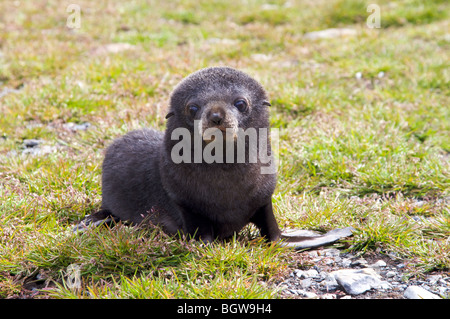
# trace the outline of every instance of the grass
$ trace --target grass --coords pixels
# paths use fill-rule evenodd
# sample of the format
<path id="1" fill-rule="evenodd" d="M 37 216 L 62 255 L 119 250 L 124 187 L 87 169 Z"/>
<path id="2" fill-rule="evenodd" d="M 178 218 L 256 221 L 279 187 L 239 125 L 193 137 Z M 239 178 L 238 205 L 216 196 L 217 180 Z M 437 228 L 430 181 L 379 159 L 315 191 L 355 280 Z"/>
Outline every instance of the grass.
<path id="1" fill-rule="evenodd" d="M 104 148 L 116 137 L 130 130 L 148 126 L 163 129 L 169 94 L 179 80 L 199 68 L 214 65 L 228 65 L 247 71 L 263 83 L 272 100 L 271 125 L 280 129 L 278 184 L 273 201 L 280 226 L 326 231 L 339 227 L 353 226 L 357 233 L 340 247 L 362 254 L 371 252 L 395 254 L 404 259 L 414 276 L 450 268 L 449 155 L 450 151 L 449 66 L 449 7 L 446 1 L 380 1 L 381 29 L 369 29 L 365 23 L 368 16 L 366 1 L 247 1 L 237 4 L 221 1 L 146 2 L 140 1 L 94 3 L 80 0 L 81 29 L 66 28 L 68 1 L 0 2 L 0 92 L 5 88 L 19 90 L 0 98 L 0 297 L 24 296 L 62 298 L 277 298 L 276 281 L 297 265 L 300 254 L 260 242 L 251 226 L 231 241 L 208 246 L 170 238 L 159 232 L 122 226 L 96 229 L 80 235 L 70 233 L 71 227 L 86 215 L 99 208 L 101 201 L 101 166 Z M 304 33 L 336 27 L 355 28 L 357 35 L 331 39 L 313 40 L 303 37 Z M 39 139 L 54 151 L 39 155 L 22 154 L 25 139 Z M 81 289 L 72 289 L 68 283 L 70 264 L 80 268 Z M 90 129 L 74 131 L 67 123 L 91 123 Z"/>

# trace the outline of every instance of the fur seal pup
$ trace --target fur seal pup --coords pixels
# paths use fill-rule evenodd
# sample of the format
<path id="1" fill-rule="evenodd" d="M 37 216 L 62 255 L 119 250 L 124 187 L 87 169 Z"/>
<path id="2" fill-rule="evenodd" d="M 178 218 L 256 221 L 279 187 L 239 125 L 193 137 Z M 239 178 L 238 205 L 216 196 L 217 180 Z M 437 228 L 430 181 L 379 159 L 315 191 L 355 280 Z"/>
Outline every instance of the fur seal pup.
<path id="1" fill-rule="evenodd" d="M 167 233 L 189 235 L 206 242 L 228 238 L 249 223 L 255 224 L 263 237 L 270 241 L 278 241 L 282 236 L 273 212 L 271 198 L 276 185 L 276 172 L 262 173 L 263 163 L 274 162 L 270 146 L 268 98 L 264 89 L 258 82 L 242 71 L 227 67 L 210 67 L 198 71 L 188 76 L 177 85 L 171 95 L 165 133 L 150 129 L 133 131 L 115 140 L 107 149 L 103 164 L 102 181 L 102 201 L 101 210 L 86 218 L 83 224 L 98 223 L 105 219 L 120 220 L 138 224 L 146 221 L 159 226 Z M 251 129 L 259 136 L 259 143 L 251 143 L 250 138 L 241 140 L 239 133 Z M 259 156 L 252 161 L 249 153 L 259 149 L 264 143 L 267 159 L 263 162 Z M 307 236 L 288 236 L 286 241 L 293 242 L 311 239 Z M 201 156 L 209 149 L 214 161 Z M 239 159 L 239 142 L 245 159 Z M 267 134 L 260 134 L 265 130 Z"/>

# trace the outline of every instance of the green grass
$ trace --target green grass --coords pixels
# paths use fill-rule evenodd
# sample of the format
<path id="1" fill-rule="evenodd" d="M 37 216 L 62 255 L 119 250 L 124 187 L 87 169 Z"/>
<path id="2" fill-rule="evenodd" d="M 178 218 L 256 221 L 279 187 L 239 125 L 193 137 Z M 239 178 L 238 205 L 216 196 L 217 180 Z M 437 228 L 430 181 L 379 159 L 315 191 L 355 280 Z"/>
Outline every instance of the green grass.
<path id="1" fill-rule="evenodd" d="M 101 166 L 104 148 L 116 137 L 133 129 L 148 127 L 163 129 L 170 91 L 183 77 L 200 68 L 213 65 L 230 65 L 250 73 L 265 86 L 271 98 L 271 124 L 280 129 L 278 185 L 272 201 L 280 226 L 326 231 L 339 227 L 354 226 L 356 234 L 339 246 L 357 253 L 394 253 L 405 259 L 412 276 L 450 268 L 449 241 L 450 232 L 449 185 L 450 136 L 449 7 L 446 1 L 380 1 L 381 29 L 369 29 L 366 25 L 368 1 L 243 1 L 237 4 L 226 1 L 182 1 L 178 2 L 118 1 L 98 2 L 78 1 L 82 11 L 81 28 L 72 30 L 66 27 L 68 1 L 0 2 L 0 92 L 5 88 L 20 90 L 0 98 L 0 297 L 21 296 L 32 280 L 40 280 L 42 290 L 33 297 L 72 298 L 278 298 L 276 281 L 297 265 L 298 253 L 260 242 L 253 227 L 248 227 L 232 241 L 205 246 L 168 237 L 159 232 L 122 226 L 96 229 L 81 235 L 69 232 L 75 223 L 101 206 Z M 333 39 L 311 40 L 302 36 L 307 32 L 337 27 L 354 28 L 358 35 Z M 54 152 L 36 156 L 22 154 L 24 139 L 40 139 Z M 81 277 L 81 289 L 70 289 L 67 278 L 69 265 L 78 265 Z M 65 123 L 91 123 L 87 131 L 72 131 Z M 119 52 L 108 52 L 108 44 L 119 44 Z"/>

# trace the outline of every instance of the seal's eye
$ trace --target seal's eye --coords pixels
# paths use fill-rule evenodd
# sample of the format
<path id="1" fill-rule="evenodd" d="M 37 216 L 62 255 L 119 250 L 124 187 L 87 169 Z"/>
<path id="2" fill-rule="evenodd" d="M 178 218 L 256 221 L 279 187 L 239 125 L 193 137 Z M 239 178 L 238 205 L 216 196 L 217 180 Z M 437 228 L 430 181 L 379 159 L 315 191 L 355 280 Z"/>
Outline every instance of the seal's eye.
<path id="1" fill-rule="evenodd" d="M 189 110 L 191 116 L 194 117 L 195 117 L 196 113 L 198 112 L 199 108 L 196 104 L 192 104 L 188 106 L 188 110 Z"/>
<path id="2" fill-rule="evenodd" d="M 241 112 L 243 112 L 247 110 L 248 106 L 247 102 L 243 99 L 239 99 L 235 101 L 234 106 Z"/>

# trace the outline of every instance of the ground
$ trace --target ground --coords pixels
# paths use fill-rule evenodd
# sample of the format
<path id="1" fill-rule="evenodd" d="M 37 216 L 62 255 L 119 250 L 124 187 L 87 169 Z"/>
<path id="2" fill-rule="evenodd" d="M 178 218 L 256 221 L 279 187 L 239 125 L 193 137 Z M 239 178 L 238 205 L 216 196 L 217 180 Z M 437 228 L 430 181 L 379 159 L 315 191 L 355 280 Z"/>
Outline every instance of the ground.
<path id="1" fill-rule="evenodd" d="M 393 253 L 407 262 L 410 279 L 438 272 L 448 275 L 450 266 L 449 157 L 450 152 L 449 63 L 449 4 L 445 1 L 301 1 L 118 1 L 1 1 L 0 11 L 0 298 L 284 298 L 275 285 L 290 273 L 306 255 L 260 241 L 251 226 L 229 242 L 205 246 L 196 242 L 186 242 L 152 231 L 121 226 L 94 229 L 81 235 L 70 232 L 74 224 L 101 206 L 101 165 L 105 147 L 115 138 L 131 130 L 143 127 L 164 128 L 169 94 L 178 81 L 199 68 L 215 65 L 228 65 L 246 71 L 262 83 L 271 98 L 271 127 L 280 129 L 276 151 L 279 159 L 278 184 L 272 201 L 281 228 L 300 228 L 321 231 L 350 226 L 356 229 L 354 236 L 340 243 L 337 247 L 353 254 L 386 256 Z M 379 5 L 380 29 L 367 24 L 369 3 Z M 310 32 L 331 29 L 346 30 L 317 40 Z"/>

